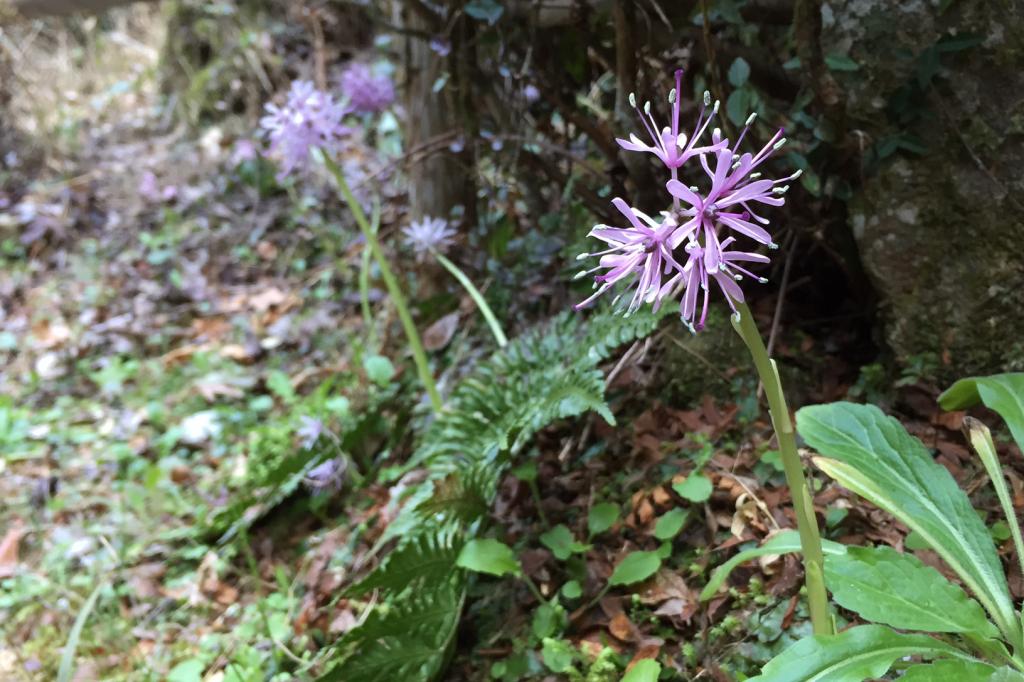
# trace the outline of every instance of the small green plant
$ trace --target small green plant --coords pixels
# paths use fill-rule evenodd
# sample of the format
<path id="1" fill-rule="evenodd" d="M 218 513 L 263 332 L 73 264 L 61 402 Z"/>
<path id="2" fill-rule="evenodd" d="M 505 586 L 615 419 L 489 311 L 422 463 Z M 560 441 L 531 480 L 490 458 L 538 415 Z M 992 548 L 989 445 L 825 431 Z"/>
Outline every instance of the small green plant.
<path id="1" fill-rule="evenodd" d="M 921 442 L 909 434 L 899 422 L 872 405 L 835 403 L 803 408 L 797 414 L 798 432 L 820 455 L 814 458 L 816 466 L 845 487 L 901 520 L 958 575 L 966 590 L 915 557 L 887 547 L 849 547 L 826 543 L 825 580 L 835 603 L 868 622 L 835 635 L 818 635 L 801 640 L 767 664 L 756 682 L 798 682 L 816 680 L 855 682 L 884 675 L 895 666 L 903 672 L 902 680 L 1024 681 L 1024 631 L 991 535 L 967 496 L 944 467 L 935 461 Z M 962 409 L 981 403 L 1002 415 L 1018 444 L 1024 444 L 1024 373 L 959 380 L 938 399 L 944 409 Z M 978 420 L 965 418 L 965 431 L 996 490 L 1019 561 L 1024 555 L 1020 529 L 989 430 Z M 796 550 L 791 535 L 777 537 L 743 557 Z M 703 595 L 711 596 L 729 569 L 728 564 L 721 569 Z"/>

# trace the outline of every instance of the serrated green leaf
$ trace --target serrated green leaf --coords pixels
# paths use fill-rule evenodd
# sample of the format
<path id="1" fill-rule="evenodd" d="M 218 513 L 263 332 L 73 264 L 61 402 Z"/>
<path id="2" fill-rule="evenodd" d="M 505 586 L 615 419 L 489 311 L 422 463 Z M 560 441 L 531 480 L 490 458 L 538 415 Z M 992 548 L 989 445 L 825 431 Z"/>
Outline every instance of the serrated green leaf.
<path id="1" fill-rule="evenodd" d="M 699 503 L 705 502 L 710 496 L 713 489 L 711 481 L 703 475 L 698 473 L 694 473 L 689 476 L 682 482 L 673 485 L 673 490 L 682 497 L 692 502 Z"/>
<path id="2" fill-rule="evenodd" d="M 588 531 L 591 536 L 597 535 L 611 528 L 618 519 L 620 511 L 619 505 L 609 502 L 605 502 L 594 505 L 590 510 L 588 514 Z"/>
<path id="3" fill-rule="evenodd" d="M 700 598 L 703 602 L 714 596 L 734 569 L 741 564 L 758 557 L 770 555 L 778 555 L 802 551 L 798 530 L 787 529 L 780 532 L 773 536 L 760 546 L 741 551 L 716 568 L 707 584 L 701 592 Z M 836 542 L 822 539 L 822 552 L 827 555 L 844 553 L 848 550 L 846 546 Z"/>
<path id="4" fill-rule="evenodd" d="M 877 407 L 845 403 L 804 407 L 797 412 L 798 431 L 811 447 L 827 457 L 814 458 L 817 466 L 844 486 L 895 516 L 920 535 L 965 582 L 1009 641 L 1020 641 L 1020 629 L 1001 564 L 991 538 L 967 497 L 946 469 L 934 461 L 920 441 L 910 436 L 897 420 L 885 416 Z"/>
<path id="5" fill-rule="evenodd" d="M 882 625 L 861 625 L 835 635 L 820 635 L 802 639 L 766 664 L 759 676 L 752 678 L 747 682 L 861 682 L 884 675 L 895 661 L 906 656 L 921 656 L 925 658 L 950 657 L 970 660 L 967 654 L 944 642 L 924 635 L 900 634 Z"/>
<path id="6" fill-rule="evenodd" d="M 988 664 L 957 659 L 943 659 L 931 663 L 914 665 L 908 668 L 900 678 L 900 682 L 989 682 L 996 670 Z"/>
<path id="7" fill-rule="evenodd" d="M 543 603 L 535 610 L 531 624 L 531 628 L 534 635 L 539 639 L 543 639 L 560 633 L 565 625 L 565 613 L 560 606 L 556 606 L 551 604 Z"/>
<path id="8" fill-rule="evenodd" d="M 912 555 L 902 554 L 889 547 L 850 547 L 845 554 L 827 556 L 825 563 L 826 585 L 839 605 L 860 615 L 864 620 L 892 626 L 900 629 L 947 633 L 972 633 L 985 638 L 998 637 L 998 631 L 986 617 L 982 607 L 960 588 Z"/>
<path id="9" fill-rule="evenodd" d="M 957 381 L 939 397 L 938 402 L 944 410 L 956 410 L 965 409 L 981 403 L 998 413 L 1006 423 L 1019 447 L 1024 450 L 1024 373 L 1006 373 L 991 376 L 967 378 Z"/>
<path id="10" fill-rule="evenodd" d="M 656 660 L 650 659 L 643 659 L 636 662 L 623 678 L 621 682 L 657 682 L 659 676 L 661 671 L 661 665 Z"/>
<path id="11" fill-rule="evenodd" d="M 617 565 L 609 579 L 609 586 L 619 586 L 632 584 L 643 581 L 655 574 L 660 567 L 662 561 L 657 552 L 643 551 L 636 551 L 630 553 Z"/>
<path id="12" fill-rule="evenodd" d="M 490 574 L 500 577 L 509 574 L 517 574 L 521 571 L 520 566 L 512 549 L 500 541 L 489 538 L 469 540 L 460 552 L 457 561 L 457 565 L 468 570 Z"/>
<path id="13" fill-rule="evenodd" d="M 675 537 L 683 528 L 689 519 L 689 510 L 677 508 L 671 510 L 662 516 L 656 521 L 653 533 L 655 537 L 660 540 L 669 540 Z"/>

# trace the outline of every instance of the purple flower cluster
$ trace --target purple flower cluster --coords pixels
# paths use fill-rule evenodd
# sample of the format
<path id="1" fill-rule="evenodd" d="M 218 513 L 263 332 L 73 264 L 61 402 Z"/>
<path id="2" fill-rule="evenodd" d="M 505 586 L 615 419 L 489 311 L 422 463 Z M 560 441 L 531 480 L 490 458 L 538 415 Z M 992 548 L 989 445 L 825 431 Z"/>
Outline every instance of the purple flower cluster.
<path id="1" fill-rule="evenodd" d="M 395 92 L 391 79 L 385 75 L 375 74 L 369 65 L 361 62 L 351 62 L 344 70 L 341 75 L 340 82 L 342 92 L 352 109 L 359 113 L 376 113 L 385 109 L 395 101 Z"/>
<path id="2" fill-rule="evenodd" d="M 281 164 L 279 180 L 296 170 L 303 170 L 308 166 L 311 150 L 315 147 L 321 147 L 326 153 L 333 154 L 339 150 L 341 139 L 351 131 L 341 123 L 350 110 L 337 102 L 328 94 L 318 90 L 310 81 L 294 81 L 291 87 L 284 105 L 280 107 L 271 103 L 266 105 L 266 114 L 259 122 L 269 143 L 270 154 L 278 158 Z"/>
<path id="3" fill-rule="evenodd" d="M 635 135 L 617 141 L 624 150 L 653 154 L 672 174 L 665 187 L 672 200 L 672 208 L 653 218 L 617 198 L 612 202 L 629 224 L 623 227 L 596 225 L 589 235 L 603 241 L 607 247 L 594 253 L 580 254 L 579 259 L 598 257 L 598 265 L 577 275 L 578 279 L 600 271 L 594 278 L 595 293 L 574 307 L 584 307 L 621 282 L 626 289 L 617 295 L 613 306 L 626 294 L 633 293 L 623 307 L 628 315 L 644 304 L 652 304 L 656 310 L 666 299 L 679 300 L 682 320 L 693 332 L 704 328 L 708 310 L 708 298 L 713 280 L 735 312 L 735 302 L 745 301 L 739 281 L 748 276 L 762 283 L 768 281 L 750 272 L 745 264 L 770 262 L 765 254 L 733 248 L 741 237 L 772 249 L 778 248 L 765 228 L 770 222 L 755 211 L 756 206 L 782 206 L 788 182 L 799 177 L 800 171 L 779 180 L 762 179 L 758 167 L 786 142 L 780 129 L 757 154 L 737 152 L 756 116 L 751 114 L 734 144 L 722 137 L 719 128 L 712 129 L 709 142 L 700 142 L 718 111 L 719 103 L 712 105 L 707 92 L 690 136 L 680 131 L 680 101 L 682 70 L 675 73 L 676 86 L 668 95 L 672 108 L 670 125 L 659 129 L 648 101 L 641 110 L 632 94 L 630 98 L 651 140 L 648 144 Z M 689 161 L 699 162 L 707 181 L 704 187 L 689 186 L 679 180 L 679 169 Z"/>

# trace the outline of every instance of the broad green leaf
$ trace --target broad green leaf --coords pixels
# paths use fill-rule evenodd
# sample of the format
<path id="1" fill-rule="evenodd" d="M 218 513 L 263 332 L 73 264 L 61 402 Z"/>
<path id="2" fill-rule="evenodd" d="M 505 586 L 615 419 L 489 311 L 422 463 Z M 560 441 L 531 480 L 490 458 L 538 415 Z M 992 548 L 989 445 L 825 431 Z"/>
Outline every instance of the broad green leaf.
<path id="1" fill-rule="evenodd" d="M 943 659 L 931 663 L 914 665 L 908 668 L 903 675 L 899 678 L 900 682 L 989 682 L 996 670 L 988 664 L 958 659 Z"/>
<path id="2" fill-rule="evenodd" d="M 655 524 L 653 533 L 656 538 L 660 540 L 669 540 L 673 538 L 682 530 L 689 518 L 689 510 L 677 508 L 671 510 L 659 518 Z"/>
<path id="3" fill-rule="evenodd" d="M 865 620 L 903 629 L 930 632 L 969 632 L 988 638 L 998 637 L 998 631 L 987 618 L 981 606 L 960 588 L 912 555 L 902 554 L 889 547 L 850 547 L 846 554 L 826 556 L 825 567 L 826 583 L 838 605 L 858 614 Z"/>
<path id="4" fill-rule="evenodd" d="M 766 664 L 759 676 L 752 678 L 747 682 L 861 682 L 884 675 L 895 661 L 906 656 L 921 656 L 925 658 L 950 657 L 971 660 L 967 654 L 946 643 L 925 635 L 902 634 L 880 625 L 861 625 L 835 635 L 819 635 L 802 639 Z"/>
<path id="5" fill-rule="evenodd" d="M 643 551 L 636 551 L 630 553 L 617 565 L 609 579 L 609 586 L 616 586 L 627 585 L 643 581 L 656 573 L 661 564 L 661 559 L 657 552 Z"/>
<path id="6" fill-rule="evenodd" d="M 559 606 L 546 603 L 542 603 L 535 611 L 532 621 L 531 628 L 535 636 L 541 640 L 559 633 L 565 626 L 565 611 Z"/>
<path id="7" fill-rule="evenodd" d="M 652 659 L 641 659 L 626 673 L 621 682 L 657 682 L 659 676 L 661 671 L 661 665 L 656 661 Z"/>
<path id="8" fill-rule="evenodd" d="M 728 79 L 731 85 L 738 88 L 744 85 L 748 80 L 750 73 L 750 65 L 741 57 L 737 57 L 733 62 L 728 71 Z"/>
<path id="9" fill-rule="evenodd" d="M 487 538 L 470 540 L 462 549 L 457 560 L 457 565 L 468 570 L 485 573 L 497 576 L 520 573 L 520 566 L 512 549 L 503 543 L 494 539 Z"/>
<path id="10" fill-rule="evenodd" d="M 575 552 L 583 552 L 590 548 L 588 545 L 584 545 L 576 541 L 570 530 L 564 524 L 560 524 L 545 532 L 540 537 L 541 543 L 551 550 L 554 556 L 558 559 L 563 561 L 567 559 Z"/>
<path id="11" fill-rule="evenodd" d="M 986 682 L 1024 682 L 1024 674 L 1010 667 L 1003 667 L 996 670 Z"/>
<path id="12" fill-rule="evenodd" d="M 836 71 L 843 71 L 850 72 L 859 70 L 859 64 L 850 57 L 846 55 L 838 54 L 830 54 L 825 56 L 824 60 L 829 69 Z"/>
<path id="13" fill-rule="evenodd" d="M 1010 641 L 1020 641 L 1020 630 L 1001 564 L 987 529 L 947 469 L 934 461 L 920 441 L 910 436 L 897 420 L 884 415 L 877 407 L 845 403 L 804 407 L 797 412 L 798 431 L 811 447 L 826 456 L 815 458 L 816 465 L 842 485 L 895 516 L 920 535 L 955 571 L 988 611 L 991 618 Z"/>
<path id="14" fill-rule="evenodd" d="M 701 503 L 707 500 L 710 496 L 712 492 L 712 485 L 710 480 L 702 474 L 695 473 L 690 475 L 682 482 L 673 485 L 673 490 L 685 499 L 697 503 Z"/>
<path id="15" fill-rule="evenodd" d="M 591 536 L 599 534 L 611 528 L 618 519 L 620 510 L 619 505 L 608 502 L 604 502 L 593 506 L 588 513 L 588 531 Z"/>
<path id="16" fill-rule="evenodd" d="M 391 361 L 386 357 L 378 355 L 372 355 L 366 357 L 363 361 L 363 366 L 368 378 L 375 383 L 381 386 L 386 386 L 394 375 L 395 371 L 394 367 Z"/>
<path id="17" fill-rule="evenodd" d="M 780 532 L 770 538 L 762 545 L 739 552 L 727 561 L 716 568 L 700 596 L 701 601 L 705 601 L 714 596 L 734 569 L 741 564 L 758 557 L 769 555 L 777 555 L 800 552 L 801 548 L 799 534 L 797 530 L 788 529 Z M 827 555 L 837 555 L 845 553 L 847 549 L 845 545 L 831 541 L 822 539 L 822 551 Z"/>
<path id="18" fill-rule="evenodd" d="M 940 396 L 938 400 L 941 407 L 946 410 L 954 410 L 965 409 L 981 403 L 998 413 L 1007 424 L 1018 446 L 1024 451 L 1024 373 L 1006 373 L 991 376 L 962 379 L 955 383 Z"/>
<path id="19" fill-rule="evenodd" d="M 578 599 L 582 594 L 582 587 L 578 580 L 570 580 L 563 585 L 561 589 L 562 595 L 568 599 Z"/>
<path id="20" fill-rule="evenodd" d="M 546 666 L 555 673 L 563 673 L 568 671 L 573 667 L 573 663 L 575 656 L 575 652 L 571 644 L 562 640 L 550 638 L 543 638 L 542 658 Z"/>

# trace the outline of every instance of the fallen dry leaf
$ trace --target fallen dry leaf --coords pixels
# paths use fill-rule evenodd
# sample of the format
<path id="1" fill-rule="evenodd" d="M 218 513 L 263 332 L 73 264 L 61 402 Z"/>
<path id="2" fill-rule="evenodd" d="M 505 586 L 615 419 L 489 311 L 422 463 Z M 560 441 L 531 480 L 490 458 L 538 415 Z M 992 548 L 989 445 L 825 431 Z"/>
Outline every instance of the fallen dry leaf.
<path id="1" fill-rule="evenodd" d="M 16 521 L 8 530 L 2 540 L 0 540 L 0 577 L 9 577 L 15 574 L 19 560 L 19 544 L 25 533 L 24 527 L 20 521 Z"/>

